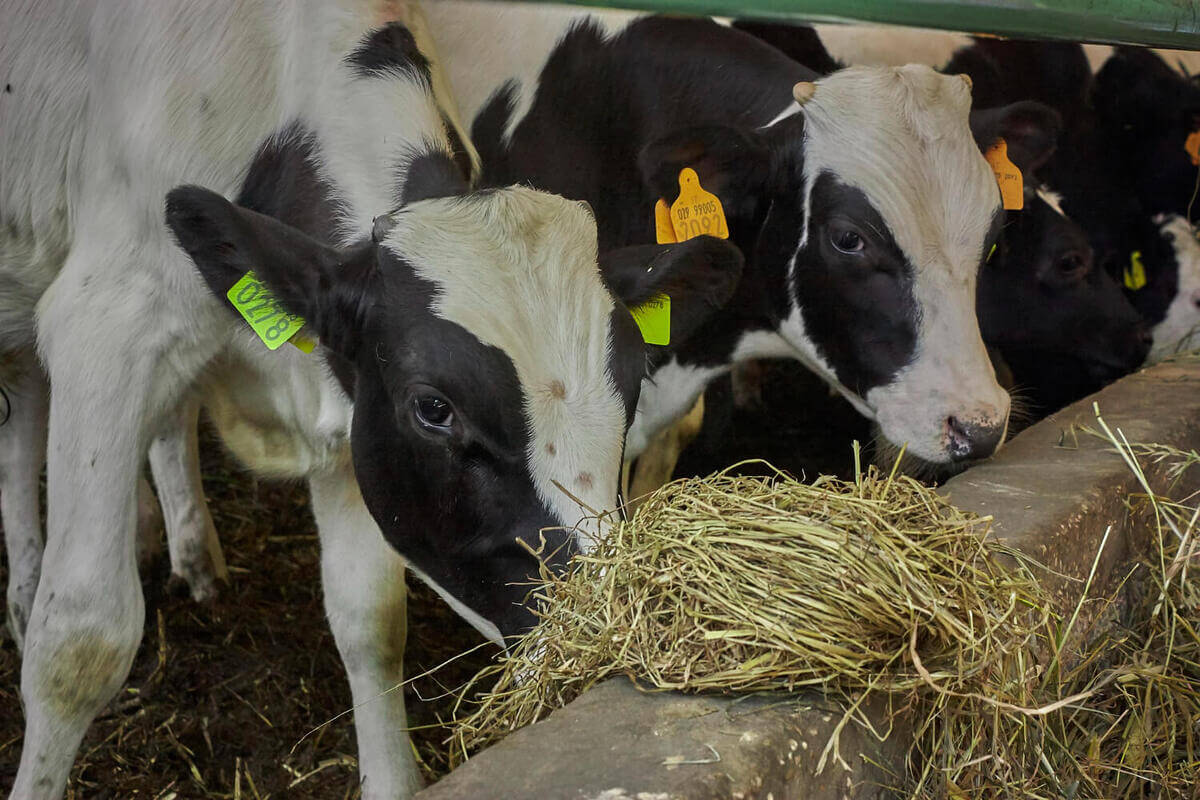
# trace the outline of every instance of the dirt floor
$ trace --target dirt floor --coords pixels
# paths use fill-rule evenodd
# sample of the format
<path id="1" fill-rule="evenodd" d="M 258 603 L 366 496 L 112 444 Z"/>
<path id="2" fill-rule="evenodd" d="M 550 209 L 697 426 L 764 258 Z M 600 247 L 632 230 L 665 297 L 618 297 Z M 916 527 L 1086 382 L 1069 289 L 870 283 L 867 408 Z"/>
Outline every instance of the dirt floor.
<path id="1" fill-rule="evenodd" d="M 321 604 L 318 543 L 303 486 L 261 482 L 242 472 L 207 430 L 202 437 L 206 492 L 230 567 L 232 584 L 208 607 L 168 593 L 165 553 L 143 577 L 147 609 L 144 642 L 125 688 L 92 726 L 73 771 L 67 797 L 82 798 L 353 798 L 359 796 L 351 714 L 322 725 L 350 708 L 350 695 Z M 841 398 L 832 398 L 823 384 L 792 365 L 772 364 L 762 376 L 763 404 L 734 410 L 727 383 L 711 390 L 704 433 L 684 455 L 678 474 L 703 474 L 743 458 L 765 457 L 796 473 L 852 472 L 849 441 L 869 438 L 869 428 Z M 488 645 L 405 688 L 418 753 L 431 778 L 445 769 L 444 732 L 436 723 L 451 716 L 453 691 L 488 661 L 494 651 Z M 481 644 L 482 640 L 421 585 L 412 589 L 406 675 L 417 675 Z M 15 774 L 24 723 L 18 693 L 19 659 L 13 643 L 5 638 L 0 641 L 0 790 L 7 790 Z M 802 404 L 807 413 L 799 420 L 791 410 Z M 0 586 L 7 582 L 0 566 Z"/>
<path id="2" fill-rule="evenodd" d="M 350 694 L 322 609 L 317 538 L 303 486 L 260 482 L 241 472 L 210 435 L 205 435 L 203 456 L 206 492 L 231 570 L 231 583 L 210 607 L 167 594 L 165 552 L 143 581 L 147 608 L 144 641 L 126 686 L 87 734 L 71 777 L 67 798 L 288 798 L 337 799 L 358 797 L 353 726 L 349 713 L 312 733 L 317 727 L 351 708 Z M 411 625 L 405 674 L 416 675 L 480 644 L 482 640 L 423 586 L 414 586 L 410 603 Z M 443 732 L 431 725 L 450 713 L 451 697 L 422 703 L 418 697 L 434 698 L 465 681 L 490 658 L 491 646 L 486 647 L 405 689 L 418 752 L 431 774 L 444 769 Z M 6 794 L 15 775 L 24 725 L 18 690 L 19 660 L 13 641 L 0 634 L 0 794 Z M 0 586 L 8 584 L 0 566 Z"/>

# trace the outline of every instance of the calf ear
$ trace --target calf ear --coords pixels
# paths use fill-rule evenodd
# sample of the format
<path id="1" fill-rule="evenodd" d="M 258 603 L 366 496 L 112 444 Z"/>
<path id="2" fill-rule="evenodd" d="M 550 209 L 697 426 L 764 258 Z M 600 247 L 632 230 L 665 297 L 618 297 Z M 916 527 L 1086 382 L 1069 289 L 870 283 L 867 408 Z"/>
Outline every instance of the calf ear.
<path id="1" fill-rule="evenodd" d="M 639 155 L 639 166 L 644 183 L 655 197 L 672 204 L 680 193 L 679 176 L 681 170 L 688 167 L 695 169 L 702 187 L 718 196 L 727 215 L 744 217 L 753 213 L 769 174 L 770 150 L 762 139 L 734 128 L 721 126 L 706 126 L 680 130 L 648 144 Z"/>
<path id="2" fill-rule="evenodd" d="M 303 317 L 316 331 L 323 343 L 351 359 L 362 318 L 371 263 L 363 259 L 347 259 L 347 254 L 316 241 L 300 231 L 273 218 L 239 207 L 214 192 L 195 186 L 181 186 L 168 193 L 166 203 L 166 222 L 181 247 L 188 253 L 213 294 L 228 304 L 227 291 L 250 270 L 268 287 L 281 306 L 290 313 Z"/>
<path id="3" fill-rule="evenodd" d="M 1001 137 L 1006 141 L 1009 159 L 1024 173 L 1035 171 L 1048 160 L 1055 150 L 1063 125 L 1060 115 L 1050 107 L 1034 101 L 1022 101 L 1001 107 L 970 112 L 970 123 L 973 135 L 980 149 L 985 152 Z"/>
<path id="4" fill-rule="evenodd" d="M 685 341 L 718 309 L 732 298 L 740 279 L 744 260 L 739 249 L 727 241 L 707 236 L 700 236 L 678 244 L 632 246 L 604 253 L 599 259 L 602 272 L 609 289 L 629 308 L 634 308 L 661 294 L 670 297 L 670 336 L 672 346 Z"/>

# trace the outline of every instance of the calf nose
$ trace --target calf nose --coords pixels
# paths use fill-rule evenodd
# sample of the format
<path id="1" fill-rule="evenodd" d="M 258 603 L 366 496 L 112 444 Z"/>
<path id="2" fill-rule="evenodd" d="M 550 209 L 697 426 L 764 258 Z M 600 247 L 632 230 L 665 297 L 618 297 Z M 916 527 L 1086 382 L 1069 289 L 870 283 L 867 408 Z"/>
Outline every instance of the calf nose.
<path id="1" fill-rule="evenodd" d="M 1002 421 L 994 423 L 967 423 L 954 416 L 949 416 L 945 424 L 948 441 L 948 450 L 952 460 L 958 462 L 984 458 L 994 453 L 1001 443 L 1007 427 L 1006 422 Z"/>

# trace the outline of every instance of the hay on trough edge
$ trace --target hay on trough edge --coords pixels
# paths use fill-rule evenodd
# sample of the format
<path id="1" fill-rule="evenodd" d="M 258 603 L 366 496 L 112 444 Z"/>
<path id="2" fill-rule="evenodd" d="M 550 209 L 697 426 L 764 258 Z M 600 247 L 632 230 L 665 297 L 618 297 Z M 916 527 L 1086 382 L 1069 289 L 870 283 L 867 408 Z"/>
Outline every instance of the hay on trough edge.
<path id="1" fill-rule="evenodd" d="M 1190 797 L 1200 779 L 1200 634 L 1200 589 L 1188 569 L 1200 553 L 1195 532 L 1200 510 L 1153 494 L 1135 455 L 1169 461 L 1176 478 L 1200 457 L 1156 445 L 1131 446 L 1096 415 L 1105 435 L 1139 477 L 1147 493 L 1130 499 L 1150 515 L 1157 548 L 1142 570 L 1148 600 L 1070 660 L 1061 656 L 1080 609 L 1090 598 L 1091 575 L 1070 615 L 1054 615 L 1034 576 L 1037 566 L 987 538 L 991 520 L 959 511 L 929 488 L 904 476 L 869 470 L 848 483 L 825 477 L 808 486 L 785 478 L 734 477 L 726 473 L 671 483 L 650 497 L 565 579 L 547 575 L 538 593 L 540 624 L 512 652 L 480 675 L 498 681 L 454 727 L 451 744 L 457 758 L 547 715 L 607 676 L 626 673 L 645 688 L 735 692 L 816 687 L 844 705 L 848 722 L 867 691 L 893 692 L 915 734 L 905 774 L 895 776 L 894 788 L 910 796 L 1131 797 Z M 821 759 L 840 758 L 835 734 Z"/>

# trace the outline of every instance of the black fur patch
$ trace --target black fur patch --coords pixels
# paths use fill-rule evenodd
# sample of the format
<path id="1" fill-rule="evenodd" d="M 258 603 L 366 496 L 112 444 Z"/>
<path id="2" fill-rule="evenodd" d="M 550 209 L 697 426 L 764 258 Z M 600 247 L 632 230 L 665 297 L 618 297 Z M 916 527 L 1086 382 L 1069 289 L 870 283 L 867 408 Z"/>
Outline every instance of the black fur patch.
<path id="1" fill-rule="evenodd" d="M 467 180 L 455 160 L 444 152 L 433 150 L 432 145 L 430 150 L 415 156 L 410 160 L 402 171 L 403 184 L 400 195 L 400 206 L 426 199 L 464 194 L 468 190 Z"/>
<path id="2" fill-rule="evenodd" d="M 398 74 L 415 76 L 427 86 L 431 86 L 430 64 L 427 58 L 419 49 L 411 32 L 400 22 L 390 22 L 366 36 L 359 46 L 346 57 L 346 62 L 352 66 L 358 74 L 364 77 L 379 77 Z"/>

